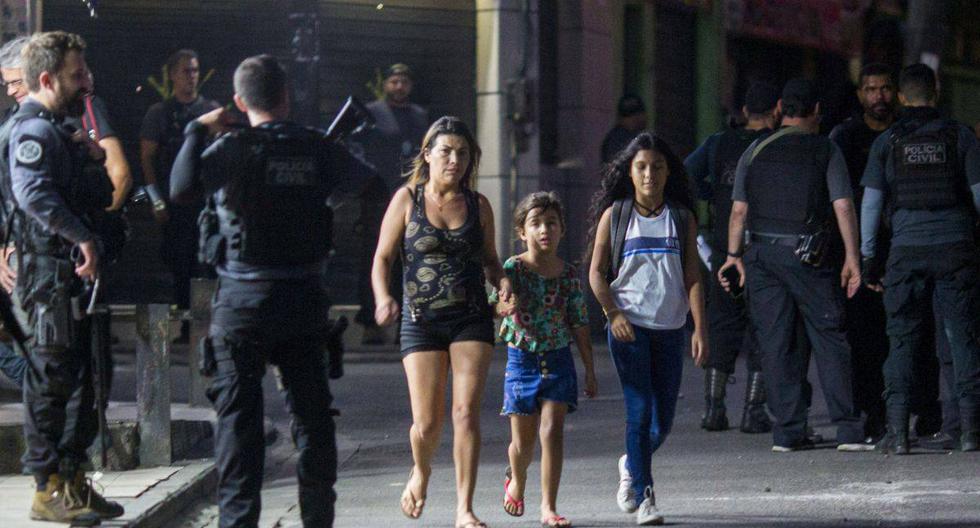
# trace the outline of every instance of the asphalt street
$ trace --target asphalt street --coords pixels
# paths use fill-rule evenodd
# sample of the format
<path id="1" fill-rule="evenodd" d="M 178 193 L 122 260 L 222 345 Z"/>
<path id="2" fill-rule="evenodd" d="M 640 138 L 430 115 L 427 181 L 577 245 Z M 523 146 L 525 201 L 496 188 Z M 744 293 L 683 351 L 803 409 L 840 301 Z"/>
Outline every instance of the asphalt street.
<path id="1" fill-rule="evenodd" d="M 702 371 L 687 361 L 675 429 L 653 459 L 658 504 L 669 525 L 700 527 L 746 526 L 835 527 L 839 526 L 980 527 L 980 453 L 914 451 L 910 457 L 886 457 L 876 453 L 839 453 L 829 444 L 817 450 L 785 454 L 772 453 L 770 435 L 747 435 L 734 430 L 710 434 L 698 428 L 702 407 Z M 451 446 L 451 426 L 447 425 L 435 463 L 424 514 L 419 521 L 404 518 L 397 505 L 411 462 L 408 435 L 410 417 L 406 383 L 396 352 L 390 354 L 352 355 L 358 362 L 346 364 L 346 376 L 332 385 L 341 415 L 337 422 L 340 457 L 336 527 L 452 527 L 455 500 Z M 617 481 L 616 460 L 623 450 L 624 413 L 619 384 L 604 346 L 596 350 L 601 395 L 593 401 L 581 399 L 579 410 L 567 418 L 565 467 L 559 498 L 559 511 L 579 527 L 631 526 L 634 518 L 619 511 L 614 500 Z M 483 442 L 475 511 L 491 527 L 539 526 L 537 462 L 531 465 L 525 517 L 511 518 L 501 508 L 503 478 L 509 434 L 508 421 L 498 413 L 502 402 L 503 352 L 497 349 L 493 361 L 481 418 Z M 261 527 L 300 526 L 294 471 L 296 455 L 289 437 L 289 422 L 272 375 L 266 377 L 266 413 L 281 434 L 267 452 Z M 217 527 L 212 497 L 174 521 L 172 526 Z M 130 398 L 133 363 L 119 356 L 114 399 Z M 737 424 L 744 387 L 744 367 L 740 364 L 728 396 L 729 419 Z M 833 436 L 818 388 L 810 422 L 828 439 Z M 184 395 L 182 354 L 175 352 L 174 395 Z"/>
<path id="2" fill-rule="evenodd" d="M 830 445 L 813 451 L 784 454 L 772 453 L 770 435 L 747 435 L 734 430 L 710 434 L 698 429 L 702 406 L 702 372 L 687 362 L 675 428 L 653 462 L 658 504 L 670 525 L 699 526 L 980 526 L 980 453 L 916 451 L 911 457 L 886 457 L 876 453 L 840 453 Z M 452 527 L 455 500 L 450 428 L 448 424 L 435 463 L 424 515 L 415 521 L 404 518 L 397 505 L 411 463 L 408 435 L 410 416 L 403 370 L 398 362 L 348 364 L 345 377 L 334 384 L 335 404 L 343 413 L 337 422 L 341 452 L 336 527 Z M 565 465 L 558 510 L 581 528 L 635 525 L 633 517 L 619 511 L 614 500 L 617 481 L 616 460 L 623 450 L 624 413 L 619 384 L 604 346 L 597 351 L 601 395 L 593 401 L 582 400 L 578 411 L 567 420 Z M 498 415 L 502 400 L 503 352 L 496 350 L 481 418 L 483 441 L 475 511 L 490 527 L 538 526 L 538 463 L 532 464 L 526 511 L 524 518 L 509 517 L 500 506 L 509 432 L 507 419 Z M 298 526 L 290 441 L 284 436 L 272 449 L 267 474 L 263 526 Z M 740 364 L 736 384 L 729 387 L 729 417 L 734 423 L 740 418 L 744 376 Z M 811 420 L 816 429 L 830 439 L 834 435 L 818 392 Z M 267 395 L 267 410 L 282 431 L 288 431 L 278 396 Z"/>

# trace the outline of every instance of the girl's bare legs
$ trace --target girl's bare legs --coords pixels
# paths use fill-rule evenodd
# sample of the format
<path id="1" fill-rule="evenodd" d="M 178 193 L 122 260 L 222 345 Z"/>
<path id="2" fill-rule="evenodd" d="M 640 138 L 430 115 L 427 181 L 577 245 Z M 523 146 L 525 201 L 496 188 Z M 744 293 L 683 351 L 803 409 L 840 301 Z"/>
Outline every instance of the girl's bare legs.
<path id="1" fill-rule="evenodd" d="M 541 465 L 541 486 L 542 490 L 541 517 L 542 523 L 557 515 L 556 508 L 557 497 L 563 464 L 563 436 L 564 420 L 568 408 L 567 404 L 553 401 L 544 400 L 542 404 L 539 433 L 542 448 Z"/>
<path id="2" fill-rule="evenodd" d="M 480 522 L 472 510 L 473 497 L 476 481 L 480 450 L 480 428 L 479 417 L 492 350 L 492 346 L 488 343 L 476 341 L 453 342 L 450 346 L 450 363 L 452 371 L 452 418 L 454 434 L 453 452 L 456 472 L 457 496 L 456 527 Z"/>
<path id="3" fill-rule="evenodd" d="M 507 493 L 516 501 L 523 501 L 527 479 L 527 470 L 533 458 L 537 430 L 540 417 L 536 414 L 530 416 L 516 415 L 510 415 L 512 440 L 508 449 L 508 455 L 512 476 Z M 514 504 L 508 504 L 505 496 L 504 509 L 512 515 L 518 516 L 523 514 L 523 507 L 518 507 Z"/>
<path id="4" fill-rule="evenodd" d="M 421 351 L 410 353 L 403 358 L 403 363 L 406 373 L 410 395 L 413 423 L 410 429 L 410 439 L 414 464 L 411 475 L 401 499 L 401 508 L 406 515 L 412 518 L 418 518 L 422 512 L 431 470 L 431 461 L 440 441 L 445 409 L 445 394 L 448 378 L 449 356 L 445 351 Z"/>

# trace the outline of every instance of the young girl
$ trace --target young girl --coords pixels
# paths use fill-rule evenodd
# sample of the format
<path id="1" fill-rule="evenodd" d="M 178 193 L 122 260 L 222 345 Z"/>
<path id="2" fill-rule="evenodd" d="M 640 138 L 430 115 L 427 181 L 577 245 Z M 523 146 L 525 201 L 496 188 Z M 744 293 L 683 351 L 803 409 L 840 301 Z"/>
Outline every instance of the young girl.
<path id="1" fill-rule="evenodd" d="M 509 464 L 504 485 L 504 510 L 512 516 L 523 516 L 527 469 L 533 456 L 535 433 L 539 432 L 542 451 L 541 470 L 541 523 L 543 527 L 568 527 L 572 524 L 556 512 L 556 502 L 563 461 L 563 426 L 566 413 L 575 411 L 577 403 L 577 378 L 569 343 L 574 339 L 585 368 L 585 396 L 593 398 L 597 390 L 584 296 L 575 268 L 558 257 L 557 249 L 565 229 L 562 204 L 553 192 L 536 192 L 523 199 L 514 212 L 514 228 L 528 250 L 507 260 L 503 268 L 513 284 L 515 301 L 497 304 L 498 314 L 508 314 L 501 325 L 500 334 L 508 342 L 508 360 L 505 374 L 503 415 L 510 416 L 512 439 L 508 450 Z"/>
<path id="2" fill-rule="evenodd" d="M 683 365 L 684 327 L 689 309 L 694 323 L 691 354 L 699 367 L 705 361 L 708 352 L 702 287 L 696 244 L 696 229 L 684 166 L 661 139 L 649 133 L 641 133 L 608 165 L 591 207 L 590 239 L 593 243 L 589 278 L 593 291 L 607 318 L 609 347 L 623 388 L 626 411 L 626 454 L 619 461 L 620 485 L 616 500 L 624 513 L 636 512 L 637 525 L 663 524 L 663 518 L 657 510 L 651 470 L 651 458 L 669 433 L 673 420 Z"/>

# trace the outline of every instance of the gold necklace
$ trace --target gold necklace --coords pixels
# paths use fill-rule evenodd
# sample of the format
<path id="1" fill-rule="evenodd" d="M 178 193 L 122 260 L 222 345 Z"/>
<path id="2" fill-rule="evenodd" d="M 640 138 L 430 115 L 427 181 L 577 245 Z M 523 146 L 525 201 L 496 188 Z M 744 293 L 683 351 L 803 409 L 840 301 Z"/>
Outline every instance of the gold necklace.
<path id="1" fill-rule="evenodd" d="M 424 191 L 425 196 L 432 202 L 435 204 L 440 212 L 442 211 L 444 206 L 458 199 L 463 194 L 457 194 L 445 201 L 441 203 L 437 200 L 435 196 L 431 194 L 427 191 Z"/>

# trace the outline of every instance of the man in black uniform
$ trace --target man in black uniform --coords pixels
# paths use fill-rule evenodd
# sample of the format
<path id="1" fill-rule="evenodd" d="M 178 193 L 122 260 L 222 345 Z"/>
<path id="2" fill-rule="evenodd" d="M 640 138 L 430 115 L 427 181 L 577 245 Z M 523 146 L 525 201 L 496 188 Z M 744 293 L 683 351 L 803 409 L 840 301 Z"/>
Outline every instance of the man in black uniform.
<path id="1" fill-rule="evenodd" d="M 608 163 L 635 138 L 637 134 L 646 128 L 647 124 L 646 110 L 643 101 L 637 95 L 627 94 L 621 97 L 617 106 L 617 123 L 605 136 L 601 146 L 601 159 L 603 163 Z"/>
<path id="2" fill-rule="evenodd" d="M 773 452 L 786 452 L 813 447 L 806 437 L 805 364 L 799 347 L 793 347 L 794 321 L 798 313 L 806 324 L 831 420 L 837 427 L 838 450 L 862 450 L 863 431 L 859 413 L 854 406 L 851 387 L 850 348 L 846 340 L 843 323 L 843 286 L 851 297 L 860 285 L 857 224 L 845 162 L 838 147 L 819 134 L 819 103 L 812 82 L 796 78 L 785 85 L 778 107 L 783 127 L 751 144 L 737 163 L 726 263 L 718 270 L 719 279 L 726 288 L 731 287 L 723 272 L 734 265 L 740 273 L 739 283 L 748 285 L 750 313 L 760 346 L 769 407 L 775 418 Z M 829 238 L 835 217 L 845 246 L 846 256 L 840 273 L 829 263 L 821 262 L 821 244 Z M 743 233 L 747 226 L 751 234 L 751 242 L 742 258 Z"/>
<path id="3" fill-rule="evenodd" d="M 923 63 L 905 67 L 899 79 L 899 98 L 906 109 L 899 120 L 874 142 L 862 183 L 865 187 L 862 209 L 862 248 L 868 284 L 883 286 L 890 350 L 884 366 L 887 433 L 878 446 L 884 453 L 907 454 L 910 394 L 914 381 L 913 356 L 922 345 L 924 327 L 931 316 L 929 305 L 940 311 L 952 354 L 961 427 L 961 450 L 977 451 L 980 432 L 980 280 L 977 275 L 980 261 L 974 230 L 980 205 L 980 148 L 970 128 L 941 117 L 936 108 L 937 94 L 935 73 Z M 877 233 L 881 212 L 888 210 L 893 234 L 884 278 L 879 277 Z"/>
<path id="4" fill-rule="evenodd" d="M 410 100 L 414 84 L 414 74 L 408 65 L 396 62 L 386 70 L 383 88 L 385 97 L 365 105 L 375 122 L 375 126 L 358 135 L 354 140 L 364 148 L 364 157 L 376 167 L 379 177 L 368 182 L 361 197 L 361 212 L 357 222 L 360 237 L 362 242 L 358 271 L 358 299 L 361 306 L 354 320 L 366 329 L 366 343 L 380 343 L 380 330 L 375 323 L 374 312 L 374 299 L 370 281 L 371 269 L 382 218 L 391 197 L 404 182 L 403 174 L 411 169 L 411 162 L 419 151 L 424 136 L 430 123 L 427 110 Z M 391 275 L 399 281 L 401 273 L 396 269 Z"/>
<path id="5" fill-rule="evenodd" d="M 865 414 L 865 437 L 872 444 L 877 442 L 885 432 L 885 408 L 882 396 L 884 389 L 882 366 L 888 353 L 888 342 L 885 326 L 884 308 L 880 294 L 867 288 L 861 288 L 845 304 L 847 337 L 852 349 L 853 389 L 857 408 Z M 838 145 L 847 163 L 855 203 L 860 203 L 863 191 L 860 182 L 872 143 L 894 121 L 896 106 L 896 91 L 890 70 L 882 64 L 868 64 L 861 69 L 857 94 L 863 109 L 862 114 L 848 119 L 833 129 L 829 137 Z"/>
<path id="6" fill-rule="evenodd" d="M 264 455 L 262 378 L 268 361 L 278 366 L 293 422 L 293 438 L 299 453 L 297 465 L 300 507 L 304 526 L 331 526 L 334 518 L 336 452 L 333 420 L 328 411 L 332 399 L 327 382 L 322 353 L 328 305 L 319 277 L 329 249 L 332 214 L 325 202 L 334 191 L 352 192 L 350 181 L 364 180 L 367 169 L 336 144 L 324 141 L 322 133 L 287 121 L 289 105 L 286 72 L 273 56 L 263 55 L 244 60 L 234 72 L 235 105 L 247 115 L 252 126 L 223 136 L 204 150 L 207 133 L 223 131 L 227 115 L 222 108 L 208 113 L 189 124 L 171 178 L 171 199 L 179 205 L 211 195 L 216 207 L 216 225 L 201 234 L 220 278 L 212 307 L 211 329 L 205 348 L 205 373 L 215 376 L 207 393 L 217 411 L 216 458 L 219 474 L 218 490 L 221 527 L 255 527 L 259 518 Z"/>
<path id="7" fill-rule="evenodd" d="M 151 199 L 155 220 L 164 227 L 161 256 L 173 275 L 174 285 L 173 302 L 183 309 L 190 307 L 190 279 L 204 273 L 197 261 L 197 218 L 204 204 L 202 200 L 177 205 L 168 203 L 166 197 L 169 186 L 168 178 L 177 153 L 184 139 L 183 132 L 186 125 L 194 119 L 218 107 L 217 103 L 200 95 L 198 89 L 200 70 L 197 52 L 183 48 L 171 55 L 167 62 L 167 69 L 173 88 L 172 97 L 151 106 L 145 115 L 140 132 L 140 160 L 147 192 Z M 186 323 L 181 330 L 181 339 L 186 338 L 188 329 Z"/>
<path id="8" fill-rule="evenodd" d="M 105 151 L 105 168 L 113 185 L 113 203 L 107 210 L 115 211 L 121 208 L 127 197 L 132 183 L 130 170 L 119 138 L 109 122 L 105 104 L 101 99 L 90 93 L 85 97 L 85 111 L 81 117 L 66 116 L 65 121 L 66 128 L 72 128 L 84 132 Z M 9 119 L 28 96 L 28 90 L 24 82 L 22 50 L 30 37 L 18 37 L 0 47 L 0 72 L 8 94 L 16 103 L 3 118 L 0 128 L 0 145 L 8 144 L 14 120 Z M 27 362 L 6 343 L 0 343 L 0 369 L 22 387 Z M 0 285 L 12 295 L 16 278 L 16 264 L 15 247 L 10 239 L 9 244 L 0 254 Z M 6 218 L 7 212 L 13 210 L 12 195 L 9 191 L 9 157 L 3 152 L 0 157 L 3 161 L 2 184 L 9 202 L 2 205 L 2 218 Z M 16 306 L 20 302 L 14 297 L 13 301 L 15 313 L 19 316 L 24 315 L 26 327 L 26 315 L 20 313 Z"/>
<path id="9" fill-rule="evenodd" d="M 103 167 L 89 161 L 103 162 L 106 153 L 84 134 L 73 134 L 62 125 L 66 116 L 80 116 L 84 110 L 84 97 L 91 91 L 91 77 L 84 59 L 84 43 L 79 36 L 61 32 L 35 34 L 24 49 L 24 80 L 30 92 L 15 116 L 9 144 L 12 194 L 16 204 L 15 234 L 21 265 L 16 288 L 22 306 L 29 316 L 34 336 L 30 344 L 33 368 L 28 369 L 24 390 L 26 451 L 23 458 L 26 469 L 35 476 L 37 487 L 29 516 L 36 519 L 89 525 L 124 513 L 120 505 L 107 501 L 94 491 L 80 468 L 97 430 L 92 381 L 88 320 L 72 313 L 72 297 L 78 296 L 82 280 L 91 280 L 98 274 L 100 242 L 86 220 L 112 204 L 112 185 Z"/>
<path id="10" fill-rule="evenodd" d="M 713 351 L 705 367 L 705 392 L 706 408 L 700 427 L 710 431 L 726 430 L 728 426 L 725 404 L 726 385 L 735 368 L 735 362 L 739 351 L 746 351 L 748 379 L 740 430 L 747 433 L 762 433 L 771 431 L 771 422 L 765 411 L 765 390 L 755 337 L 750 327 L 744 297 L 734 298 L 716 283 L 709 290 L 708 306 L 710 338 Z M 743 127 L 729 129 L 712 135 L 685 160 L 685 167 L 702 199 L 709 201 L 711 227 L 709 246 L 711 250 L 711 269 L 716 270 L 723 264 L 728 246 L 728 222 L 730 218 L 735 171 L 738 160 L 749 144 L 777 126 L 776 105 L 779 98 L 779 89 L 766 82 L 756 82 L 749 86 L 742 111 L 748 123 Z"/>

